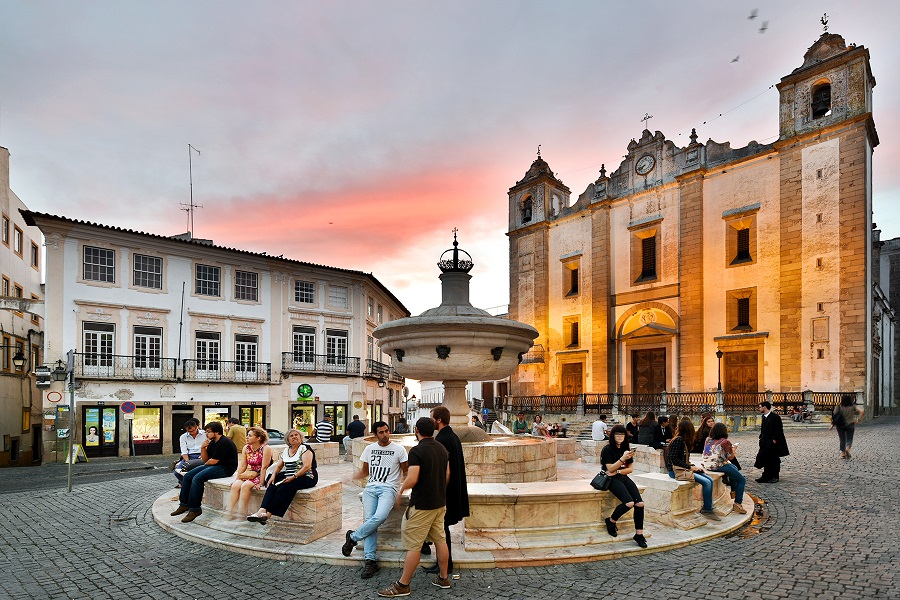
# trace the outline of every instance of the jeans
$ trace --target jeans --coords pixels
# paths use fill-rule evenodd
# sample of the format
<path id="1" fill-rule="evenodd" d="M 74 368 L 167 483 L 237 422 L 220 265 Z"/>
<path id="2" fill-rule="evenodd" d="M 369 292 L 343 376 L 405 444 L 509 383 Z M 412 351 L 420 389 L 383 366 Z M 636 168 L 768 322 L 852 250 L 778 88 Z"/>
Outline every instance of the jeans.
<path id="1" fill-rule="evenodd" d="M 839 437 L 841 452 L 844 452 L 846 448 L 852 447 L 855 431 L 855 424 L 842 427 L 836 427 Z"/>
<path id="2" fill-rule="evenodd" d="M 376 560 L 377 528 L 388 518 L 397 496 L 397 491 L 393 486 L 381 484 L 368 484 L 364 490 L 362 498 L 364 517 L 364 523 L 351 534 L 350 538 L 357 542 L 364 540 L 364 554 L 366 560 Z"/>
<path id="3" fill-rule="evenodd" d="M 746 483 L 746 479 L 737 468 L 732 463 L 728 463 L 714 470 L 717 472 L 721 472 L 727 475 L 731 482 L 733 490 L 735 493 L 735 502 L 739 504 L 743 503 L 743 495 Z"/>
<path id="4" fill-rule="evenodd" d="M 703 505 L 703 511 L 709 511 L 713 510 L 712 499 L 713 483 L 712 479 L 703 473 L 698 473 L 694 472 L 694 478 L 695 482 L 701 485 L 702 489 Z M 674 479 L 675 478 L 675 474 L 673 470 L 669 470 L 669 476 Z"/>
<path id="5" fill-rule="evenodd" d="M 224 466 L 217 465 L 207 465 L 195 468 L 184 475 L 183 482 L 179 497 L 180 506 L 187 506 L 190 510 L 195 512 L 201 510 L 202 500 L 205 482 L 212 479 L 227 477 L 233 473 L 228 471 Z"/>
<path id="6" fill-rule="evenodd" d="M 622 503 L 615 508 L 610 518 L 612 521 L 616 521 L 633 508 L 626 505 L 630 502 L 633 503 L 635 529 L 639 531 L 643 529 L 644 519 L 644 508 L 642 498 L 637 487 L 631 479 L 626 475 L 612 475 L 609 491 Z"/>
<path id="7" fill-rule="evenodd" d="M 179 483 L 183 483 L 182 482 L 184 475 L 179 472 L 182 466 L 186 461 L 183 459 L 177 462 L 175 466 L 174 473 Z M 200 453 L 188 453 L 188 460 L 200 459 Z"/>

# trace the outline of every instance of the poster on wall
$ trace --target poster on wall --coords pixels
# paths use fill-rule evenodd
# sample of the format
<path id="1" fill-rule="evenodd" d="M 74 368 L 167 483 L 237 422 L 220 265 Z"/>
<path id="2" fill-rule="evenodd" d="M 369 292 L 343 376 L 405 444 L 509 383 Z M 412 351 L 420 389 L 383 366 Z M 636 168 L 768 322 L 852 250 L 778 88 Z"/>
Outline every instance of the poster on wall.
<path id="1" fill-rule="evenodd" d="M 115 444 L 116 417 L 116 410 L 112 408 L 104 408 L 102 418 L 103 442 L 105 444 Z"/>
<path id="2" fill-rule="evenodd" d="M 84 442 L 86 447 L 95 447 L 100 445 L 100 409 L 94 408 L 89 408 L 85 410 L 85 420 L 84 425 L 85 431 Z"/>

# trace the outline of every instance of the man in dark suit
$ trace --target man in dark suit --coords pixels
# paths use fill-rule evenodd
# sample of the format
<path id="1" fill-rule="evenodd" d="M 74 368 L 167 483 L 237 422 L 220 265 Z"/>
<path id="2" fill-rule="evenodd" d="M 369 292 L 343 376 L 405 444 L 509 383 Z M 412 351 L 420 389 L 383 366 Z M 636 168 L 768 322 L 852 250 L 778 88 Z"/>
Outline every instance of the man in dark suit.
<path id="1" fill-rule="evenodd" d="M 772 411 L 770 402 L 764 401 L 759 404 L 760 412 L 763 416 L 759 439 L 759 450 L 754 467 L 763 469 L 762 476 L 755 481 L 761 483 L 773 483 L 778 482 L 782 457 L 790 455 L 788 449 L 780 416 Z"/>
<path id="2" fill-rule="evenodd" d="M 450 556 L 448 562 L 448 577 L 457 579 L 453 572 L 452 550 L 450 540 L 449 526 L 460 522 L 464 517 L 469 516 L 469 504 L 467 490 L 465 465 L 461 442 L 450 426 L 450 412 L 445 406 L 438 406 L 431 411 L 432 418 L 435 422 L 436 428 L 435 440 L 441 443 L 448 450 L 450 475 L 446 492 L 446 511 L 444 521 L 445 535 Z M 437 573 L 436 566 L 425 571 Z"/>

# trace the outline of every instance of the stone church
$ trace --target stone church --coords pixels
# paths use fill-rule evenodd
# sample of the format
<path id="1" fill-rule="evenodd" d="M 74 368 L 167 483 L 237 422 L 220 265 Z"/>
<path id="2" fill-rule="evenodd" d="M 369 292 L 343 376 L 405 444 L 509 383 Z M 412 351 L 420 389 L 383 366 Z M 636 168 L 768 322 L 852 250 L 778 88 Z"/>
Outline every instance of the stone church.
<path id="1" fill-rule="evenodd" d="M 872 111 L 873 78 L 867 48 L 846 43 L 842 36 L 826 32 L 807 51 L 801 64 L 778 83 L 780 136 L 774 143 L 732 148 L 729 143 L 699 142 L 694 131 L 687 147 L 679 147 L 659 132 L 644 131 L 627 145 L 627 156 L 613 173 L 605 172 L 572 202 L 570 191 L 540 155 L 509 192 L 510 317 L 534 325 L 542 334 L 510 382 L 513 395 L 545 394 L 695 392 L 722 389 L 727 392 L 862 391 L 869 405 L 892 375 L 874 371 L 892 368 L 892 361 L 876 361 L 877 336 L 893 336 L 893 320 L 878 322 L 891 332 L 872 331 L 876 297 L 871 266 L 873 241 L 871 156 L 878 142 Z"/>

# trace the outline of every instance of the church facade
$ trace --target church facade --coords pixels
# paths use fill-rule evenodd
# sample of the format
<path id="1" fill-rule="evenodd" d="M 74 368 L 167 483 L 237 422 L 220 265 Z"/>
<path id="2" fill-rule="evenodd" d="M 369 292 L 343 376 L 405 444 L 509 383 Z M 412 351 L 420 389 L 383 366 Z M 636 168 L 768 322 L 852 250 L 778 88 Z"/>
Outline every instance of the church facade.
<path id="1" fill-rule="evenodd" d="M 873 77 L 867 48 L 847 44 L 840 35 L 825 33 L 806 52 L 803 63 L 779 82 L 779 138 L 774 143 L 732 148 L 729 143 L 698 142 L 695 131 L 688 146 L 678 147 L 660 132 L 646 131 L 628 144 L 626 157 L 614 172 L 605 172 L 576 199 L 539 155 L 522 179 L 509 190 L 510 317 L 533 325 L 542 333 L 511 381 L 511 395 L 712 391 L 721 386 L 725 392 L 860 391 L 869 403 L 888 374 L 874 372 L 873 342 L 872 211 L 872 153 L 878 142 L 872 114 Z"/>

